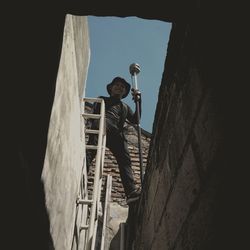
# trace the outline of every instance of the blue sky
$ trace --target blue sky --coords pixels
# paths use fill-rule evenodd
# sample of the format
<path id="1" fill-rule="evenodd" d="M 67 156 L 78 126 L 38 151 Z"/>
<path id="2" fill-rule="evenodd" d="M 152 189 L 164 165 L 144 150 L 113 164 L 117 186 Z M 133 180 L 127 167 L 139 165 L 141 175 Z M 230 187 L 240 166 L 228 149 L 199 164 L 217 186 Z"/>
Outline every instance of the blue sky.
<path id="1" fill-rule="evenodd" d="M 150 20 L 133 17 L 120 18 L 116 17 L 102 17 L 88 16 L 91 56 L 88 74 L 85 97 L 109 96 L 106 90 L 106 85 L 111 82 L 114 77 L 119 76 L 124 78 L 132 85 L 129 69 L 130 64 L 137 63 L 140 65 L 141 71 L 137 76 L 138 87 L 142 94 L 142 108 L 141 127 L 151 133 L 158 96 L 159 88 L 161 81 L 167 50 L 169 35 L 171 28 L 171 23 L 155 20 Z M 129 105 L 134 110 L 135 106 L 130 93 L 123 101 Z"/>

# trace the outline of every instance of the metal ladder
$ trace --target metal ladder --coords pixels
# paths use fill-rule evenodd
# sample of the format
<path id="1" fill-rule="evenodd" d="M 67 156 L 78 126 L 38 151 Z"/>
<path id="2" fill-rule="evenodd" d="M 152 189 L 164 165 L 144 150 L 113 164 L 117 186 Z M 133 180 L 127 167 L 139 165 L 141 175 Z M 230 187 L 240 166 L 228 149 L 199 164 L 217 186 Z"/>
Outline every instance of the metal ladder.
<path id="1" fill-rule="evenodd" d="M 82 177 L 79 194 L 78 198 L 76 202 L 77 207 L 76 212 L 76 218 L 81 206 L 80 227 L 77 227 L 77 218 L 75 226 L 76 247 L 73 249 L 82 250 L 93 250 L 95 249 L 97 233 L 98 219 L 99 215 L 98 214 L 100 207 L 101 190 L 102 184 L 102 178 L 104 162 L 106 142 L 106 135 L 104 130 L 105 114 L 105 107 L 104 100 L 100 98 L 83 98 L 83 111 L 82 115 L 84 119 L 97 119 L 99 122 L 99 130 L 85 129 L 85 135 L 90 134 L 98 134 L 98 141 L 97 145 L 86 145 L 86 149 L 97 150 L 95 160 L 95 172 L 94 177 L 92 198 L 88 200 L 88 192 L 86 186 L 83 179 L 84 177 L 84 171 L 82 171 Z M 85 102 L 96 103 L 100 103 L 100 114 L 85 113 Z M 86 161 L 85 161 L 83 169 L 86 168 Z"/>

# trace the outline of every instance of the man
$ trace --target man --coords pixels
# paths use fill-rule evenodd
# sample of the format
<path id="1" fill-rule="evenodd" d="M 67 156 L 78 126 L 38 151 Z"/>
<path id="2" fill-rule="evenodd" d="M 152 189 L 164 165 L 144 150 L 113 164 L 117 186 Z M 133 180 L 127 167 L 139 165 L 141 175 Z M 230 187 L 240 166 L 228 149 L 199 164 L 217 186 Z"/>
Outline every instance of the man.
<path id="1" fill-rule="evenodd" d="M 133 100 L 139 102 L 138 108 L 136 104 L 135 112 L 126 104 L 120 100 L 124 98 L 129 94 L 131 86 L 126 80 L 120 77 L 115 77 L 112 82 L 107 85 L 107 91 L 110 96 L 108 97 L 100 96 L 100 98 L 103 98 L 105 103 L 106 141 L 106 145 L 114 155 L 117 161 L 119 168 L 121 178 L 127 200 L 127 204 L 135 201 L 139 198 L 140 194 L 140 189 L 137 189 L 135 185 L 132 168 L 131 167 L 131 161 L 129 153 L 127 144 L 127 140 L 124 134 L 124 124 L 126 119 L 130 122 L 134 124 L 138 123 L 138 111 L 141 117 L 141 94 L 139 91 L 132 89 Z M 87 166 L 87 171 L 89 171 L 90 165 L 96 154 L 96 150 L 87 150 L 86 154 Z M 88 144 L 97 145 L 97 136 L 92 134 L 91 133 Z M 94 105 L 94 113 L 100 113 L 100 104 Z M 95 119 L 92 124 L 92 129 L 98 129 L 98 125 Z"/>

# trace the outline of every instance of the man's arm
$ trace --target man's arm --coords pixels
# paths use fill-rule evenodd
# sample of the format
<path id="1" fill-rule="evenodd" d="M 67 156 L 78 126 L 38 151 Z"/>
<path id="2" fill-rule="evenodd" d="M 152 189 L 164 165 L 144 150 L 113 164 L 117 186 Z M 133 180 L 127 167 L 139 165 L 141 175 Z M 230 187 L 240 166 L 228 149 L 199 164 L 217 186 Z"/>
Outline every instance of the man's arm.
<path id="1" fill-rule="evenodd" d="M 139 124 L 139 123 L 141 116 L 142 111 L 141 102 L 142 104 L 141 97 L 141 92 L 138 90 L 131 89 L 131 93 L 133 97 L 131 98 L 134 100 L 135 104 L 135 112 L 133 112 L 129 106 L 128 110 L 127 119 L 131 122 L 135 124 Z"/>

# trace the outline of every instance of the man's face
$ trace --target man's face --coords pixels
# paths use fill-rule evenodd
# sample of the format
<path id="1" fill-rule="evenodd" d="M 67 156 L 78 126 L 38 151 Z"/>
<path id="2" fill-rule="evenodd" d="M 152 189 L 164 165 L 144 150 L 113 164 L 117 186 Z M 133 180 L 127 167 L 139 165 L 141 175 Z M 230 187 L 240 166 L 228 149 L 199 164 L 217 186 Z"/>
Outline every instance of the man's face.
<path id="1" fill-rule="evenodd" d="M 111 88 L 111 96 L 115 96 L 121 98 L 122 98 L 122 96 L 126 93 L 126 89 L 124 83 L 123 83 L 119 81 L 118 81 L 114 83 Z"/>

